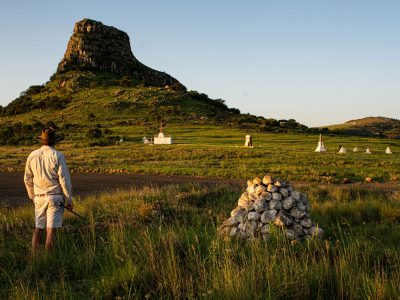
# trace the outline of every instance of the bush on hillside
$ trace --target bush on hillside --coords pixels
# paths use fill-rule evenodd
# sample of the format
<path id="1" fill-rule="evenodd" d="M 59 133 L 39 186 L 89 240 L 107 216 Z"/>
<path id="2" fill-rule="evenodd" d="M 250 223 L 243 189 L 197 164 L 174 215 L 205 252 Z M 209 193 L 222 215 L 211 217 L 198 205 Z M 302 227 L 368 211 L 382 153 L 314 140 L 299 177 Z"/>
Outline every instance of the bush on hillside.
<path id="1" fill-rule="evenodd" d="M 19 123 L 21 122 L 10 125 L 6 125 L 0 128 L 0 145 L 33 145 L 37 143 L 37 137 L 40 133 L 43 128 L 48 127 L 58 128 L 55 123 L 51 121 L 46 123 L 45 124 L 39 121 L 34 122 L 30 124 Z M 57 139 L 60 141 L 64 139 L 64 134 L 61 132 L 57 134 Z"/>
<path id="2" fill-rule="evenodd" d="M 90 139 L 97 139 L 102 137 L 103 136 L 103 132 L 100 125 L 98 124 L 97 123 L 96 127 L 92 128 L 89 129 L 87 133 L 87 137 Z"/>
<path id="3" fill-rule="evenodd" d="M 59 110 L 65 108 L 71 100 L 68 98 L 63 98 L 56 96 L 47 96 L 42 99 L 37 100 L 33 100 L 30 96 L 37 92 L 37 88 L 33 89 L 30 88 L 26 91 L 21 93 L 21 95 L 5 107 L 0 110 L 0 116 L 11 116 L 26 113 L 38 108 L 45 109 Z"/>

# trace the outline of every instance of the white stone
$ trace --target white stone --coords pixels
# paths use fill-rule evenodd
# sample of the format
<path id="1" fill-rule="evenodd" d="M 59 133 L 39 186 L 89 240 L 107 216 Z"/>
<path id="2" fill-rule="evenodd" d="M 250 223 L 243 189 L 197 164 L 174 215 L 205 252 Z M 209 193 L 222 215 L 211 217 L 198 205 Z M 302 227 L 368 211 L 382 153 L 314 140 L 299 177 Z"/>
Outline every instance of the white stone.
<path id="1" fill-rule="evenodd" d="M 254 204 L 256 212 L 262 212 L 266 210 L 267 208 L 268 210 L 268 204 L 266 200 L 267 199 L 260 198 L 262 199 L 256 199 L 258 200 L 254 201 Z"/>
<path id="2" fill-rule="evenodd" d="M 245 231 L 246 229 L 246 223 L 241 222 L 241 224 L 240 222 L 237 228 L 242 231 Z"/>
<path id="3" fill-rule="evenodd" d="M 291 196 L 294 200 L 299 201 L 300 199 L 300 192 L 296 191 L 292 191 L 291 194 Z"/>
<path id="4" fill-rule="evenodd" d="M 320 134 L 320 136 L 317 148 L 316 148 L 315 152 L 325 152 L 327 151 L 323 143 L 322 138 L 322 134 Z"/>
<path id="5" fill-rule="evenodd" d="M 230 236 L 232 237 L 235 236 L 238 230 L 238 228 L 236 227 L 232 227 L 230 232 Z"/>
<path id="6" fill-rule="evenodd" d="M 253 184 L 251 185 L 249 185 L 246 190 L 249 194 L 251 193 L 255 193 L 255 190 L 257 186 Z"/>
<path id="7" fill-rule="evenodd" d="M 262 223 L 270 223 L 274 221 L 277 213 L 277 210 L 267 210 L 269 211 L 265 211 L 261 216 L 260 219 Z"/>
<path id="8" fill-rule="evenodd" d="M 268 201 L 272 199 L 272 194 L 268 192 L 264 192 L 264 193 L 260 195 L 260 198 L 262 198 Z"/>
<path id="9" fill-rule="evenodd" d="M 295 200 L 291 197 L 287 197 L 283 199 L 282 203 L 282 207 L 286 210 L 288 210 L 292 208 L 295 202 Z"/>
<path id="10" fill-rule="evenodd" d="M 347 149 L 343 146 L 342 146 L 339 151 L 338 153 L 340 154 L 344 154 L 347 153 Z"/>
<path id="11" fill-rule="evenodd" d="M 303 218 L 306 214 L 305 212 L 300 210 L 299 208 L 295 207 L 290 210 L 290 214 L 292 217 L 300 219 Z"/>
<path id="12" fill-rule="evenodd" d="M 260 228 L 262 229 L 260 230 L 262 234 L 265 234 L 270 233 L 271 229 L 270 231 L 270 225 L 268 224 L 266 224 Z"/>
<path id="13" fill-rule="evenodd" d="M 259 197 L 258 195 L 254 193 L 250 193 L 249 196 L 249 200 L 254 202 L 255 201 L 260 198 Z"/>
<path id="14" fill-rule="evenodd" d="M 288 226 L 292 224 L 293 222 L 293 221 L 289 214 L 284 211 L 281 210 L 276 216 L 275 221 L 274 219 L 274 224 L 280 227 Z"/>
<path id="15" fill-rule="evenodd" d="M 300 225 L 306 228 L 310 228 L 312 226 L 312 222 L 311 219 L 307 218 L 304 218 L 300 221 Z"/>
<path id="16" fill-rule="evenodd" d="M 264 193 L 265 191 L 266 193 L 266 187 L 262 185 L 260 185 L 255 188 L 255 193 L 258 195 L 260 195 Z"/>
<path id="17" fill-rule="evenodd" d="M 297 205 L 297 206 L 301 211 L 306 212 L 306 206 L 300 201 Z"/>
<path id="18" fill-rule="evenodd" d="M 253 221 L 250 224 L 249 229 L 248 227 L 248 232 L 251 236 L 255 236 L 254 235 L 257 229 L 257 222 Z"/>
<path id="19" fill-rule="evenodd" d="M 147 137 L 143 137 L 142 140 L 144 144 L 151 144 L 150 138 L 149 140 Z"/>
<path id="20" fill-rule="evenodd" d="M 285 229 L 285 233 L 286 237 L 290 240 L 294 240 L 296 237 L 295 231 L 290 229 Z"/>
<path id="21" fill-rule="evenodd" d="M 246 211 L 251 211 L 255 209 L 254 204 L 254 202 L 253 202 L 249 200 L 250 201 L 246 201 L 244 204 L 244 207 Z"/>
<path id="22" fill-rule="evenodd" d="M 265 175 L 263 178 L 262 183 L 263 181 L 263 184 L 267 185 L 272 183 L 272 179 L 270 175 Z"/>
<path id="23" fill-rule="evenodd" d="M 252 137 L 250 135 L 246 135 L 245 138 L 245 143 L 244 147 L 248 147 L 253 148 Z"/>
<path id="24" fill-rule="evenodd" d="M 272 193 L 272 199 L 274 200 L 281 201 L 282 199 L 282 195 L 279 193 L 276 192 Z"/>
<path id="25" fill-rule="evenodd" d="M 279 192 L 281 193 L 284 198 L 288 196 L 289 195 L 289 191 L 285 188 L 280 188 Z"/>
<path id="26" fill-rule="evenodd" d="M 172 137 L 172 136 L 167 137 L 163 136 L 164 137 L 155 136 L 154 139 L 153 143 L 156 144 L 173 144 Z M 160 132 L 159 136 L 161 134 Z"/>
<path id="27" fill-rule="evenodd" d="M 387 147 L 385 151 L 386 154 L 392 154 L 392 152 L 390 148 L 391 147 Z"/>
<path id="28" fill-rule="evenodd" d="M 282 208 L 282 205 L 280 201 L 276 200 L 271 200 L 269 203 L 269 209 L 274 210 L 278 210 Z"/>
<path id="29" fill-rule="evenodd" d="M 272 184 L 269 184 L 267 187 L 267 191 L 270 192 L 277 192 L 279 188 L 276 186 Z"/>
<path id="30" fill-rule="evenodd" d="M 260 218 L 260 213 L 256 212 L 252 212 L 254 211 L 248 213 L 248 220 L 251 221 L 258 221 Z"/>

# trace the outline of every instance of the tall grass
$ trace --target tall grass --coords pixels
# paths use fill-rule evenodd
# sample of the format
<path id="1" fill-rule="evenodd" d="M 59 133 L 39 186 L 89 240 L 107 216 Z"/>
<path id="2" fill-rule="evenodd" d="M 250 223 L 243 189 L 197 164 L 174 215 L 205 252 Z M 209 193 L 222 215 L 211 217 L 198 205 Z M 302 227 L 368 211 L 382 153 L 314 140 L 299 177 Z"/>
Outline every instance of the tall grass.
<path id="1" fill-rule="evenodd" d="M 179 185 L 165 188 L 147 188 L 140 190 L 119 191 L 85 199 L 76 205 L 76 211 L 84 215 L 88 221 L 81 220 L 67 213 L 64 228 L 58 232 L 57 245 L 53 252 L 47 254 L 42 250 L 36 256 L 30 255 L 30 238 L 33 225 L 32 207 L 0 210 L 0 295 L 4 298 L 29 299 L 80 299 L 84 298 L 127 299 L 189 299 L 193 298 L 214 299 L 365 299 L 369 298 L 382 299 L 396 298 L 400 293 L 400 244 L 400 193 L 392 190 L 371 189 L 365 190 L 360 187 L 324 186 L 309 185 L 299 188 L 308 194 L 313 207 L 313 217 L 327 233 L 324 240 L 315 240 L 293 244 L 278 236 L 267 243 L 260 241 L 221 240 L 216 234 L 216 229 L 229 214 L 235 204 L 242 188 L 219 185 L 206 187 L 197 185 Z"/>

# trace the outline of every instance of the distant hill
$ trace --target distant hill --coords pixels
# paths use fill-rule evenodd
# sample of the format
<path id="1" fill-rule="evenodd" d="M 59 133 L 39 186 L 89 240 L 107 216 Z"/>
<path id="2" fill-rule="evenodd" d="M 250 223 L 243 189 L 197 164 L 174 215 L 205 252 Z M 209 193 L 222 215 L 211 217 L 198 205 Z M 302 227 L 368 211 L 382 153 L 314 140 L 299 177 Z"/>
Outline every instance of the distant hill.
<path id="1" fill-rule="evenodd" d="M 400 120 L 396 119 L 389 118 L 383 117 L 367 117 L 361 119 L 351 120 L 346 122 L 342 124 L 327 126 L 324 127 L 334 132 L 341 133 L 360 135 L 367 136 L 377 136 L 389 138 L 393 138 L 400 139 Z"/>
<path id="2" fill-rule="evenodd" d="M 104 128 L 130 125 L 153 126 L 158 127 L 160 123 L 176 123 L 184 125 L 218 125 L 260 131 L 304 131 L 308 128 L 292 119 L 280 120 L 247 114 L 241 114 L 238 109 L 228 107 L 223 99 L 211 99 L 205 94 L 194 91 L 187 91 L 186 87 L 170 75 L 150 68 L 138 61 L 132 53 L 128 34 L 113 27 L 104 25 L 100 22 L 88 19 L 84 19 L 76 23 L 64 56 L 55 72 L 47 83 L 30 87 L 6 107 L 0 107 L 0 144 L 16 144 L 27 143 L 28 133 L 36 130 L 49 122 L 61 128 L 75 128 L 75 131 L 85 131 L 95 126 Z"/>

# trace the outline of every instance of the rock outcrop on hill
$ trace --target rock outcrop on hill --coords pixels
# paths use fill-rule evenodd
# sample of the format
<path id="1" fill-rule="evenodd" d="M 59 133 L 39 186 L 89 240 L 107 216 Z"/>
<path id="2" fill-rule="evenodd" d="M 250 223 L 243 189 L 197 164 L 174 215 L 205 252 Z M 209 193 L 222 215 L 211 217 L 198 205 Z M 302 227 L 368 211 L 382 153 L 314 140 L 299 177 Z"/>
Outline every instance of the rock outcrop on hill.
<path id="1" fill-rule="evenodd" d="M 124 32 L 113 27 L 104 25 L 100 22 L 88 19 L 84 19 L 75 24 L 74 31 L 70 39 L 64 56 L 58 67 L 57 72 L 61 73 L 73 70 L 94 70 L 109 71 L 118 75 L 125 76 L 131 76 L 138 80 L 150 85 L 160 86 L 180 84 L 176 79 L 163 72 L 157 71 L 146 66 L 136 59 L 131 50 L 129 36 Z"/>

